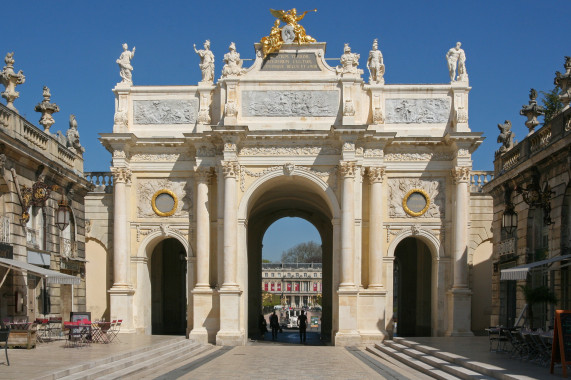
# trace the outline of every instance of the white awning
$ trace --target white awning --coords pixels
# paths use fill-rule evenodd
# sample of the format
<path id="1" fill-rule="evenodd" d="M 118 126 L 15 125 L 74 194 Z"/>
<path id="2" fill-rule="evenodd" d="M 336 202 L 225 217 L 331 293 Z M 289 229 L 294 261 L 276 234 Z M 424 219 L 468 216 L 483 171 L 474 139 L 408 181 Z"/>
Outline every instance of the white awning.
<path id="1" fill-rule="evenodd" d="M 0 258 L 0 265 L 9 268 L 13 268 L 21 270 L 30 272 L 36 275 L 46 279 L 47 283 L 56 284 L 64 284 L 79 285 L 81 281 L 81 278 L 69 275 L 52 270 L 47 269 L 31 264 L 24 262 L 11 259 L 4 258 Z"/>
<path id="2" fill-rule="evenodd" d="M 571 259 L 571 254 L 566 255 L 553 257 L 549 259 L 539 261 L 501 270 L 501 276 L 500 280 L 525 280 L 530 269 L 541 266 L 550 264 L 559 261 L 564 260 Z"/>

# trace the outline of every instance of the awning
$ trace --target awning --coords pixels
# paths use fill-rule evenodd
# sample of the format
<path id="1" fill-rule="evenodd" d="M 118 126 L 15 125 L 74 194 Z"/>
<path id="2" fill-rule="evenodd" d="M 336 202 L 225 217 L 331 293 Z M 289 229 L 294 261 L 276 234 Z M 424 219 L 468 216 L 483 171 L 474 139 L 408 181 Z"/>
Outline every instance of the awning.
<path id="1" fill-rule="evenodd" d="M 47 269 L 34 265 L 25 262 L 4 258 L 0 258 L 0 265 L 9 268 L 14 268 L 30 272 L 36 275 L 46 279 L 47 283 L 54 284 L 64 284 L 79 285 L 81 281 L 79 277 L 77 277 L 65 274 L 52 270 Z"/>
<path id="2" fill-rule="evenodd" d="M 571 254 L 566 255 L 553 257 L 549 259 L 539 261 L 501 270 L 501 276 L 500 280 L 525 280 L 530 269 L 544 265 L 547 265 L 559 261 L 564 260 L 571 259 Z"/>

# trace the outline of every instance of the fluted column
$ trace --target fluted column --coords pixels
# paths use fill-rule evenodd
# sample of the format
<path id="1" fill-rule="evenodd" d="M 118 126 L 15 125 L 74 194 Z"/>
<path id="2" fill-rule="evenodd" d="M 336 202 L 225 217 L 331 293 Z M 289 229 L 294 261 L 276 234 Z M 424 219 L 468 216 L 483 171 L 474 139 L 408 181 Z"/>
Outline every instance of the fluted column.
<path id="1" fill-rule="evenodd" d="M 237 231 L 236 196 L 236 179 L 239 169 L 238 163 L 234 161 L 222 161 L 222 166 L 224 174 L 224 255 L 223 264 L 224 270 L 223 287 L 237 287 L 236 279 L 237 265 Z"/>
<path id="2" fill-rule="evenodd" d="M 369 288 L 381 288 L 383 284 L 382 268 L 383 252 L 382 225 L 382 185 L 385 174 L 385 167 L 369 167 L 368 173 L 370 184 L 369 211 Z"/>
<path id="3" fill-rule="evenodd" d="M 129 250 L 127 236 L 128 236 L 127 223 L 127 203 L 126 184 L 131 181 L 131 172 L 128 168 L 122 167 L 112 167 L 111 170 L 113 175 L 114 185 L 114 203 L 113 246 L 114 258 L 113 262 L 114 268 L 114 288 L 121 288 L 128 287 L 128 278 Z"/>
<path id="4" fill-rule="evenodd" d="M 341 256 L 340 287 L 354 287 L 354 270 L 353 266 L 354 254 L 354 192 L 355 166 L 355 162 L 342 161 L 339 166 L 339 172 L 343 179 L 342 209 L 341 214 Z"/>
<path id="5" fill-rule="evenodd" d="M 210 268 L 209 270 L 210 254 L 210 226 L 209 201 L 209 183 L 211 175 L 210 168 L 198 168 L 195 177 L 197 182 L 196 205 L 196 217 L 197 221 L 196 230 L 196 251 L 197 261 L 196 265 L 197 275 L 197 279 L 196 288 L 208 288 L 210 285 L 209 278 Z"/>
<path id="6" fill-rule="evenodd" d="M 468 216 L 469 198 L 468 187 L 470 171 L 470 167 L 457 167 L 451 170 L 456 189 L 455 198 L 454 221 L 454 240 L 453 244 L 454 266 L 454 277 L 453 288 L 466 288 L 468 285 L 467 266 Z"/>

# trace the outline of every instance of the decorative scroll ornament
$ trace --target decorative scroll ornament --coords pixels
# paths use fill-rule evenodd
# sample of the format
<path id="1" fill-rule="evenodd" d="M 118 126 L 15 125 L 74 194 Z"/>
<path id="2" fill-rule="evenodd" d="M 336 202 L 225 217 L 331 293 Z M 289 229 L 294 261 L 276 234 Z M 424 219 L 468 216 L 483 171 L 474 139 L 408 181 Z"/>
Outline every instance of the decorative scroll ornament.
<path id="1" fill-rule="evenodd" d="M 46 86 L 44 86 L 43 91 L 43 101 L 35 106 L 35 111 L 41 113 L 42 115 L 39 122 L 44 128 L 44 132 L 49 133 L 50 128 L 55 122 L 52 116 L 53 113 L 59 112 L 59 105 L 50 102 L 51 96 L 50 89 Z"/>
<path id="2" fill-rule="evenodd" d="M 114 183 L 120 183 L 118 182 L 126 183 L 130 183 L 131 181 L 131 177 L 132 173 L 131 172 L 128 168 L 122 167 L 111 167 L 111 171 L 113 175 L 113 179 Z"/>
<path id="3" fill-rule="evenodd" d="M 313 146 L 309 145 L 307 146 L 256 146 L 242 147 L 240 150 L 240 156 L 262 156 L 266 155 L 273 156 L 309 156 L 321 154 L 326 155 L 335 155 L 339 154 L 339 150 L 337 148 L 324 146 Z"/>
<path id="4" fill-rule="evenodd" d="M 262 44 L 263 58 L 265 59 L 267 55 L 280 50 L 283 43 L 291 43 L 296 42 L 299 44 L 313 43 L 317 41 L 307 34 L 303 26 L 299 25 L 298 22 L 302 20 L 308 12 L 317 11 L 317 9 L 303 12 L 301 15 L 297 16 L 297 10 L 294 8 L 288 11 L 270 9 L 271 13 L 276 19 L 269 36 L 262 38 L 260 42 Z M 280 28 L 280 20 L 286 24 L 284 27 Z"/>
<path id="5" fill-rule="evenodd" d="M 57 191 L 59 187 L 56 185 L 50 187 L 42 181 L 42 178 L 33 184 L 31 188 L 24 185 L 22 185 L 20 191 L 21 195 L 22 217 L 22 222 L 27 223 L 30 216 L 28 212 L 31 205 L 40 207 L 44 206 L 46 201 L 49 197 L 52 190 Z"/>
<path id="6" fill-rule="evenodd" d="M 536 100 L 538 95 L 536 90 L 532 88 L 529 95 L 530 100 L 528 105 L 523 105 L 520 111 L 520 115 L 528 117 L 528 119 L 525 123 L 529 130 L 528 136 L 534 133 L 534 130 L 537 125 L 539 125 L 539 121 L 537 119 L 538 116 L 545 114 L 545 109 L 541 106 L 538 105 Z"/>
<path id="7" fill-rule="evenodd" d="M 456 167 L 451 170 L 451 174 L 453 178 L 455 184 L 462 183 L 467 183 L 469 182 L 471 169 L 470 167 Z"/>
<path id="8" fill-rule="evenodd" d="M 445 214 L 445 198 L 443 180 L 439 179 L 430 181 L 426 180 L 411 178 L 391 178 L 388 180 L 389 194 L 389 216 L 399 218 L 421 217 L 426 218 L 444 218 Z M 426 210 L 420 209 L 411 209 L 411 203 L 407 202 L 413 193 L 424 197 L 428 206 Z M 418 195 L 414 195 L 415 199 L 410 199 L 411 202 L 421 200 Z M 417 215 L 407 212 L 404 205 L 407 205 L 408 209 Z"/>
<path id="9" fill-rule="evenodd" d="M 22 70 L 15 74 L 13 67 L 15 62 L 13 58 L 14 52 L 11 53 L 7 53 L 5 57 L 5 61 L 6 65 L 0 73 L 0 81 L 5 87 L 5 91 L 1 93 L 1 96 L 6 99 L 8 108 L 16 112 L 18 112 L 12 103 L 19 97 L 19 92 L 16 91 L 16 86 L 25 83 L 25 77 Z"/>

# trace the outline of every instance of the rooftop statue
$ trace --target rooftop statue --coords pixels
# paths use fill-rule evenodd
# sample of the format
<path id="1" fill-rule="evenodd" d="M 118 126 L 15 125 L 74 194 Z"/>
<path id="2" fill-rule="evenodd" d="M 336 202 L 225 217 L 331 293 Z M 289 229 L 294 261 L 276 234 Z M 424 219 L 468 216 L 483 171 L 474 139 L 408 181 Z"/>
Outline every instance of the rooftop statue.
<path id="1" fill-rule="evenodd" d="M 383 57 L 381 52 L 378 48 L 378 43 L 377 39 L 374 39 L 372 49 L 369 54 L 367 65 L 370 74 L 369 83 L 375 83 L 384 84 L 384 80 L 383 76 L 385 71 L 385 67 L 383 63 Z"/>
<path id="2" fill-rule="evenodd" d="M 1 93 L 1 96 L 6 99 L 8 108 L 18 112 L 13 104 L 14 100 L 19 97 L 19 92 L 16 91 L 16 86 L 25 83 L 25 77 L 21 69 L 17 74 L 13 68 L 15 60 L 13 58 L 14 52 L 11 53 L 7 53 L 5 57 L 5 61 L 6 65 L 0 73 L 0 83 L 5 86 L 5 91 Z"/>
<path id="3" fill-rule="evenodd" d="M 79 139 L 79 135 L 77 127 L 77 122 L 75 116 L 71 113 L 69 123 L 69 128 L 66 134 L 67 140 L 67 147 L 72 148 L 76 153 L 80 155 L 86 151 L 81 145 Z"/>
<path id="4" fill-rule="evenodd" d="M 279 50 L 283 43 L 291 43 L 296 42 L 299 44 L 313 43 L 317 41 L 307 34 L 303 26 L 302 26 L 297 23 L 302 20 L 308 12 L 317 11 L 317 9 L 303 12 L 300 16 L 297 15 L 297 10 L 294 8 L 288 11 L 270 9 L 271 14 L 276 18 L 276 20 L 269 36 L 261 38 L 262 49 L 263 47 L 264 58 L 271 53 Z M 287 24 L 280 29 L 280 20 Z"/>
<path id="5" fill-rule="evenodd" d="M 468 81 L 468 77 L 465 64 L 466 58 L 465 52 L 461 47 L 461 42 L 457 42 L 455 47 L 449 49 L 446 55 L 450 77 L 451 82 L 459 81 L 461 82 Z M 458 75 L 456 79 L 456 66 L 458 66 Z"/>
<path id="6" fill-rule="evenodd" d="M 198 50 L 197 51 L 195 43 L 194 45 L 194 49 L 196 53 L 200 56 L 201 62 L 199 66 L 202 72 L 202 82 L 213 83 L 214 79 L 214 55 L 210 49 L 210 41 L 206 40 L 204 43 L 204 49 Z"/>
<path id="7" fill-rule="evenodd" d="M 351 48 L 347 42 L 344 46 L 344 53 L 340 59 L 341 66 L 337 66 L 336 69 L 337 74 L 343 74 L 341 75 L 350 74 L 354 74 L 359 75 L 363 73 L 363 70 L 358 69 L 360 54 L 354 53 L 351 52 Z"/>
<path id="8" fill-rule="evenodd" d="M 238 76 L 243 74 L 246 70 L 242 68 L 243 61 L 240 58 L 240 54 L 236 51 L 236 47 L 234 42 L 232 42 L 229 47 L 229 52 L 224 55 L 224 60 L 225 64 L 222 71 L 222 77 L 224 78 L 230 76 Z"/>
<path id="9" fill-rule="evenodd" d="M 509 151 L 513 146 L 513 137 L 514 139 L 513 133 L 511 130 L 512 123 L 507 119 L 504 124 L 498 124 L 498 129 L 500 130 L 500 134 L 498 135 L 497 142 L 502 144 L 498 152 L 500 154 Z"/>
<path id="10" fill-rule="evenodd" d="M 122 79 L 121 83 L 132 85 L 133 84 L 132 79 L 132 72 L 133 68 L 130 62 L 133 58 L 135 53 L 135 46 L 132 51 L 129 52 L 127 42 L 122 45 L 124 51 L 121 53 L 120 57 L 116 61 L 120 68 L 120 75 Z"/>

